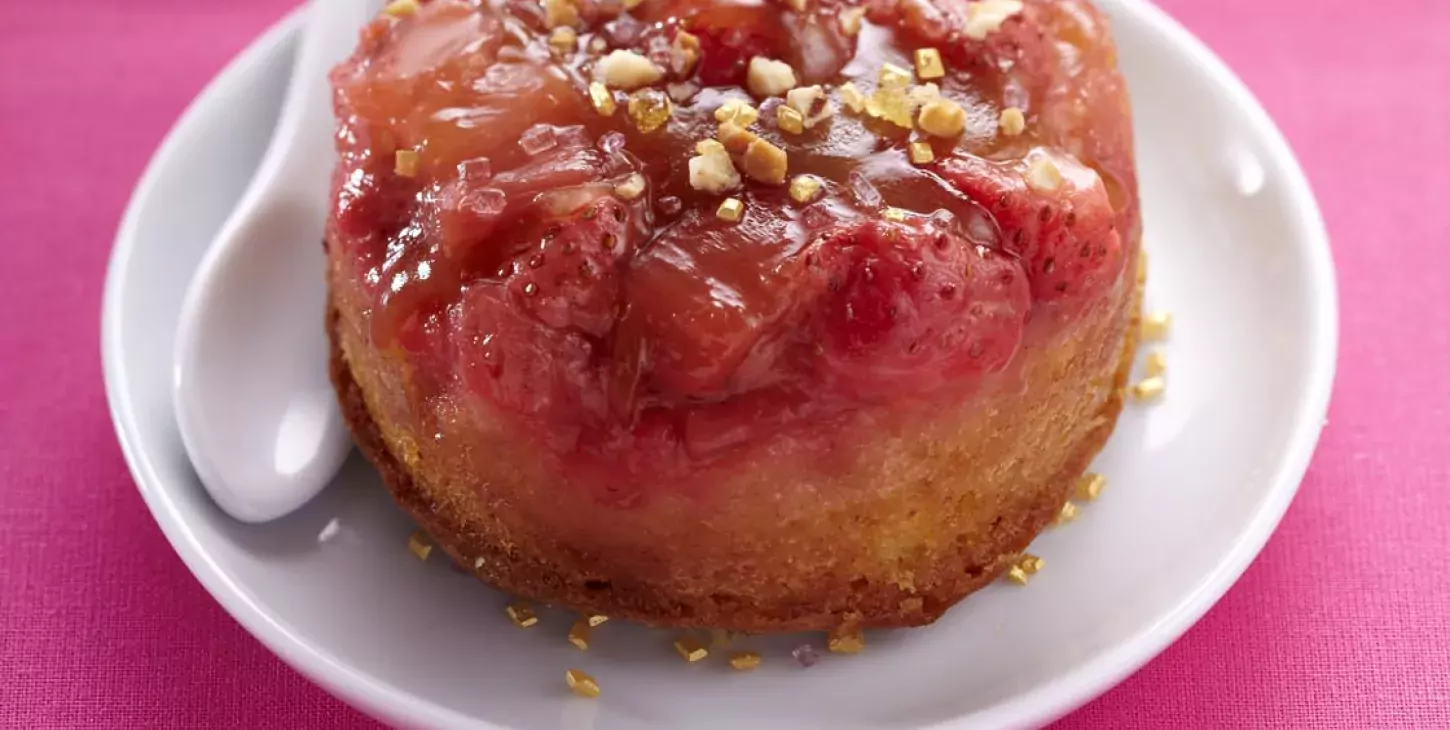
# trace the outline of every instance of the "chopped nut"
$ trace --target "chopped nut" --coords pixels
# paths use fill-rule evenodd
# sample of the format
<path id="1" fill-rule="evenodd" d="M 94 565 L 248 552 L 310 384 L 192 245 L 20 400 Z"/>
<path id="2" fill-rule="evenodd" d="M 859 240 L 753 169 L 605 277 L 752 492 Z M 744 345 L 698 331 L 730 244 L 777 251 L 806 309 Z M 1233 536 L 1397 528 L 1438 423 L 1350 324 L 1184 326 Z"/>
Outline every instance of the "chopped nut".
<path id="1" fill-rule="evenodd" d="M 744 206 L 743 202 L 736 198 L 728 198 L 719 205 L 716 213 L 718 218 L 731 222 L 737 222 L 742 219 L 744 212 Z"/>
<path id="2" fill-rule="evenodd" d="M 1029 188 L 1040 193 L 1054 193 L 1062 186 L 1064 180 L 1060 170 L 1055 163 L 1050 154 L 1041 153 L 1034 156 L 1023 176 Z"/>
<path id="3" fill-rule="evenodd" d="M 586 618 L 580 618 L 572 625 L 568 635 L 568 640 L 576 647 L 583 652 L 588 649 L 591 627 Z"/>
<path id="4" fill-rule="evenodd" d="M 906 211 L 895 207 L 888 207 L 883 210 L 882 215 L 886 220 L 894 222 L 904 222 L 907 216 Z"/>
<path id="5" fill-rule="evenodd" d="M 948 138 L 960 135 L 965 128 L 966 122 L 966 114 L 964 109 L 957 103 L 949 99 L 943 98 L 926 104 L 922 107 L 918 120 L 919 127 L 928 134 L 937 137 Z"/>
<path id="6" fill-rule="evenodd" d="M 570 669 L 566 671 L 565 677 L 567 686 L 577 695 L 588 698 L 594 698 L 599 696 L 602 691 L 594 678 L 581 670 Z"/>
<path id="7" fill-rule="evenodd" d="M 796 77 L 791 66 L 783 62 L 759 56 L 751 57 L 747 71 L 747 87 L 751 93 L 759 97 L 777 96 L 785 93 L 796 86 Z"/>
<path id="8" fill-rule="evenodd" d="M 634 173 L 615 186 L 614 191 L 617 196 L 625 200 L 635 200 L 644 190 L 646 185 L 646 181 L 644 177 L 638 173 Z"/>
<path id="9" fill-rule="evenodd" d="M 934 83 L 928 83 L 912 87 L 908 93 L 908 99 L 915 105 L 919 107 L 942 99 L 939 87 Z"/>
<path id="10" fill-rule="evenodd" d="M 1144 379 L 1134 384 L 1131 388 L 1131 392 L 1134 398 L 1139 401 L 1148 401 L 1155 400 L 1162 396 L 1166 388 L 1166 383 L 1162 376 L 1157 376 Z"/>
<path id="11" fill-rule="evenodd" d="M 833 653 L 846 654 L 855 654 L 861 652 L 865 646 L 865 639 L 858 625 L 852 624 L 847 626 L 839 627 L 831 632 L 828 638 L 828 650 Z"/>
<path id="12" fill-rule="evenodd" d="M 782 105 L 777 108 L 777 125 L 781 131 L 792 134 L 801 134 L 804 130 L 804 119 L 800 112 L 793 108 L 787 105 Z"/>
<path id="13" fill-rule="evenodd" d="M 647 134 L 666 125 L 672 114 L 672 105 L 667 96 L 660 90 L 651 88 L 638 90 L 631 95 L 627 107 L 628 113 L 640 132 Z"/>
<path id="14" fill-rule="evenodd" d="M 1029 576 L 1038 573 L 1044 567 L 1045 563 L 1043 559 L 1034 555 L 1024 553 L 1016 562 L 1016 566 Z"/>
<path id="15" fill-rule="evenodd" d="M 924 80 L 942 78 L 945 74 L 945 68 L 939 51 L 934 48 L 922 48 L 915 51 L 914 56 L 914 61 L 917 77 Z"/>
<path id="16" fill-rule="evenodd" d="M 1170 313 L 1162 310 L 1147 313 L 1142 319 L 1141 328 L 1141 338 L 1145 341 L 1155 341 L 1165 339 L 1169 333 L 1172 319 Z"/>
<path id="17" fill-rule="evenodd" d="M 967 7 L 967 21 L 964 28 L 964 35 L 974 40 L 984 40 L 987 36 L 997 31 L 1008 19 L 1023 11 L 1023 3 L 1019 0 L 982 0 L 974 2 L 970 2 Z"/>
<path id="18" fill-rule="evenodd" d="M 691 158 L 688 163 L 690 184 L 694 189 L 717 193 L 735 189 L 740 186 L 741 180 L 725 147 L 715 140 L 704 140 L 697 144 L 697 155 Z"/>
<path id="19" fill-rule="evenodd" d="M 1021 109 L 1014 107 L 1004 108 L 999 117 L 999 126 L 1001 133 L 1005 136 L 1017 136 L 1023 133 L 1025 129 L 1025 117 Z"/>
<path id="20" fill-rule="evenodd" d="M 1011 566 L 1008 570 L 1004 577 L 1009 581 L 1021 585 L 1026 585 L 1029 579 L 1027 573 L 1017 566 Z"/>
<path id="21" fill-rule="evenodd" d="M 382 12 L 387 15 L 396 18 L 401 18 L 413 15 L 420 9 L 417 0 L 393 0 L 384 7 Z"/>
<path id="22" fill-rule="evenodd" d="M 847 82 L 841 86 L 839 90 L 842 101 L 848 109 L 855 113 L 860 113 L 865 109 L 867 102 L 867 98 L 852 82 Z"/>
<path id="23" fill-rule="evenodd" d="M 570 53 L 575 50 L 577 42 L 577 33 L 574 28 L 567 26 L 560 26 L 553 29 L 549 36 L 548 43 L 553 50 L 562 55 Z"/>
<path id="24" fill-rule="evenodd" d="M 912 76 L 910 71 L 890 63 L 884 63 L 878 71 L 878 88 L 905 90 L 911 84 Z"/>
<path id="25" fill-rule="evenodd" d="M 538 623 L 538 619 L 530 605 L 524 602 L 516 602 L 509 604 L 506 608 L 506 613 L 515 625 L 520 628 L 528 628 L 533 626 Z"/>
<path id="26" fill-rule="evenodd" d="M 742 158 L 742 166 L 747 177 L 768 184 L 782 184 L 785 180 L 788 162 L 787 155 L 784 150 L 763 139 L 756 139 L 749 144 Z"/>
<path id="27" fill-rule="evenodd" d="M 1062 506 L 1058 514 L 1054 520 L 1054 524 L 1060 525 L 1070 522 L 1076 518 L 1078 513 L 1076 505 L 1070 501 L 1065 501 Z"/>
<path id="28" fill-rule="evenodd" d="M 433 546 L 430 536 L 424 531 L 420 529 L 414 531 L 410 536 L 408 543 L 408 548 L 419 560 L 426 561 L 431 553 Z"/>
<path id="29" fill-rule="evenodd" d="M 638 7 L 644 0 L 623 0 L 622 4 L 625 11 L 636 9 L 634 8 Z"/>
<path id="30" fill-rule="evenodd" d="M 798 13 L 805 12 L 807 5 L 807 0 L 786 0 L 787 6 L 792 10 Z"/>
<path id="31" fill-rule="evenodd" d="M 865 109 L 867 114 L 875 118 L 884 120 L 906 129 L 912 128 L 912 117 L 914 105 L 905 90 L 878 87 L 866 101 Z"/>
<path id="32" fill-rule="evenodd" d="M 755 652 L 735 652 L 730 658 L 729 662 L 732 668 L 739 671 L 750 671 L 755 669 L 761 664 L 761 655 Z"/>
<path id="33" fill-rule="evenodd" d="M 862 25 L 862 21 L 866 12 L 866 8 L 858 6 L 849 8 L 841 12 L 839 16 L 839 22 L 842 32 L 849 36 L 855 36 L 860 32 Z"/>
<path id="34" fill-rule="evenodd" d="M 589 92 L 591 103 L 597 113 L 602 116 L 612 116 L 615 112 L 617 107 L 612 92 L 603 84 L 596 81 L 589 84 Z"/>
<path id="35" fill-rule="evenodd" d="M 819 194 L 823 187 L 821 183 L 816 177 L 809 175 L 799 175 L 792 179 L 789 189 L 789 193 L 792 199 L 799 203 L 809 203 Z"/>
<path id="36" fill-rule="evenodd" d="M 1097 499 L 1106 485 L 1106 477 L 1100 474 L 1090 473 L 1079 477 L 1075 487 L 1075 494 L 1078 499 L 1091 501 Z"/>
<path id="37" fill-rule="evenodd" d="M 931 163 L 934 159 L 934 153 L 930 143 L 922 141 L 909 144 L 909 154 L 911 161 L 915 164 L 926 164 Z"/>
<path id="38" fill-rule="evenodd" d="M 688 32 L 682 30 L 677 32 L 671 44 L 670 66 L 672 71 L 681 76 L 688 76 L 694 68 L 701 54 L 701 45 L 698 37 Z"/>
<path id="39" fill-rule="evenodd" d="M 1149 377 L 1163 375 L 1167 368 L 1166 357 L 1162 351 L 1155 350 L 1149 353 L 1145 362 L 1145 375 Z"/>
<path id="40" fill-rule="evenodd" d="M 687 636 L 678 639 L 674 641 L 674 647 L 681 657 L 687 661 L 693 663 L 705 658 L 708 654 L 708 650 L 696 638 Z"/>
<path id="41" fill-rule="evenodd" d="M 629 91 L 655 83 L 663 77 L 663 71 L 644 56 L 633 51 L 614 50 L 600 60 L 595 70 L 596 77 L 608 87 Z"/>
<path id="42" fill-rule="evenodd" d="M 799 87 L 786 92 L 786 104 L 800 114 L 805 128 L 812 128 L 817 124 L 833 115 L 834 109 L 822 88 L 818 85 Z"/>
<path id="43" fill-rule="evenodd" d="M 743 128 L 748 127 L 758 119 L 759 111 L 747 102 L 738 98 L 730 98 L 714 111 L 715 120 L 722 123 L 731 122 Z"/>
<path id="44" fill-rule="evenodd" d="M 394 172 L 399 176 L 411 178 L 416 176 L 419 170 L 420 162 L 420 155 L 416 150 L 410 149 L 400 149 L 395 152 L 395 163 Z"/>
<path id="45" fill-rule="evenodd" d="M 757 135 L 745 129 L 734 122 L 726 122 L 719 125 L 717 132 L 717 138 L 727 151 L 733 154 L 744 154 L 750 145 L 758 139 Z"/>
<path id="46" fill-rule="evenodd" d="M 543 0 L 546 26 L 552 29 L 562 26 L 569 26 L 576 27 L 581 25 L 581 17 L 575 4 L 574 0 Z"/>
<path id="47" fill-rule="evenodd" d="M 591 628 L 596 627 L 608 621 L 608 617 L 606 615 L 598 614 L 591 614 L 584 618 Z"/>

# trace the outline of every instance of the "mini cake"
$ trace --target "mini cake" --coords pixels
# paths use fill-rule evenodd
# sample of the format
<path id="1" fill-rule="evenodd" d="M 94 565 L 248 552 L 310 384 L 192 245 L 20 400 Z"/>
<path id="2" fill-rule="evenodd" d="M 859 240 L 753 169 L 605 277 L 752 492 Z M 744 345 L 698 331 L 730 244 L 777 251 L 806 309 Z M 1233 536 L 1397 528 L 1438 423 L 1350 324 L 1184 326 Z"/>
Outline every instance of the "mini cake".
<path id="1" fill-rule="evenodd" d="M 356 54 L 333 72 L 339 158 L 327 231 L 334 383 L 357 440 L 399 502 L 452 558 L 490 584 L 521 597 L 655 625 L 770 631 L 925 624 L 1002 572 L 1056 514 L 1114 426 L 1133 345 L 1140 225 L 1128 99 L 1105 18 L 1086 0 L 783 0 L 400 0 L 364 30 Z"/>

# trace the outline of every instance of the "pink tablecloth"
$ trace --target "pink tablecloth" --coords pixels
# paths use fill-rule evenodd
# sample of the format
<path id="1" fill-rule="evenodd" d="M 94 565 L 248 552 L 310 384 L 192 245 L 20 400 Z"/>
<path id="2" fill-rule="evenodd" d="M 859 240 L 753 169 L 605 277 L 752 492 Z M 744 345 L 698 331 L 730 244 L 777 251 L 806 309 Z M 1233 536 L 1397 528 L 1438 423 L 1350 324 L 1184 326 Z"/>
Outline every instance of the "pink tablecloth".
<path id="1" fill-rule="evenodd" d="M 1134 677 L 1061 723 L 1060 727 L 1450 727 L 1450 314 L 1450 42 L 1450 4 L 1433 0 L 1163 0 L 1167 7 L 1225 57 L 1262 99 L 1300 155 L 1320 197 L 1334 243 L 1342 291 L 1342 346 L 1330 424 L 1299 496 L 1276 535 L 1244 578 L 1198 626 Z M 97 352 L 100 287 L 109 245 L 127 196 L 148 157 L 184 105 L 230 57 L 287 10 L 294 0 L 61 0 L 7 3 L 0 15 L 0 393 L 0 727 L 364 727 L 370 722 L 284 666 L 223 613 L 174 555 L 134 490 L 108 421 Z"/>

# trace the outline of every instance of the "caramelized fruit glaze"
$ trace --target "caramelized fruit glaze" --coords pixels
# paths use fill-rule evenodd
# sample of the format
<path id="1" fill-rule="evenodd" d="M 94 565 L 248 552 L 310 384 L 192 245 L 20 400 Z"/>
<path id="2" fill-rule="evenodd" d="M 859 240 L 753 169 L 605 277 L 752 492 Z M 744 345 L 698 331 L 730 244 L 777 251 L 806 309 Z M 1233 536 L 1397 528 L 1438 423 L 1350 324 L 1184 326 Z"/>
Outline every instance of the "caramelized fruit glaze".
<path id="1" fill-rule="evenodd" d="M 381 16 L 364 31 L 358 52 L 334 71 L 338 165 L 328 240 L 365 309 L 373 348 L 406 366 L 413 400 L 480 399 L 534 436 L 565 466 L 587 464 L 637 476 L 682 474 L 746 441 L 810 429 L 848 412 L 894 403 L 959 401 L 987 376 L 1007 369 L 1019 349 L 1060 332 L 1117 286 L 1138 227 L 1126 97 L 1101 17 L 1083 0 L 1033 1 L 981 41 L 962 33 L 971 4 L 960 0 L 872 0 L 859 33 L 846 33 L 841 19 L 853 2 L 813 0 L 802 10 L 767 0 L 647 0 L 627 10 L 616 0 L 578 1 L 578 41 L 570 52 L 551 49 L 542 6 L 534 0 L 432 0 L 405 17 Z M 755 181 L 724 195 L 691 188 L 687 166 L 697 142 L 716 136 L 715 109 L 733 97 L 760 107 L 752 131 L 788 153 L 788 177 L 815 175 L 825 188 L 809 203 L 794 202 L 785 187 Z M 911 69 L 914 50 L 938 48 L 948 72 L 934 83 L 967 111 L 966 130 L 956 139 L 933 138 L 842 107 L 838 90 L 848 80 L 870 95 L 883 62 Z M 600 57 L 617 48 L 637 51 L 666 71 L 643 98 L 670 98 L 673 113 L 661 128 L 642 133 L 623 90 L 611 92 L 619 110 L 605 117 L 591 105 L 588 86 Z M 752 56 L 784 60 L 802 84 L 824 84 L 837 110 L 828 120 L 797 135 L 776 128 L 778 98 L 753 98 L 743 87 Z M 1047 154 L 1064 179 L 1056 191 L 1040 192 L 1023 181 L 1031 160 Z M 683 70 L 671 63 L 670 46 L 682 30 L 699 38 L 698 62 Z M 1025 112 L 1026 132 L 1010 137 L 997 127 L 1007 106 Z M 744 201 L 744 218 L 732 223 L 715 215 L 727 194 Z M 933 146 L 933 162 L 912 164 L 907 145 L 920 140 Z M 396 151 L 417 151 L 417 172 L 398 174 Z M 632 200 L 615 192 L 637 172 L 646 185 Z"/>

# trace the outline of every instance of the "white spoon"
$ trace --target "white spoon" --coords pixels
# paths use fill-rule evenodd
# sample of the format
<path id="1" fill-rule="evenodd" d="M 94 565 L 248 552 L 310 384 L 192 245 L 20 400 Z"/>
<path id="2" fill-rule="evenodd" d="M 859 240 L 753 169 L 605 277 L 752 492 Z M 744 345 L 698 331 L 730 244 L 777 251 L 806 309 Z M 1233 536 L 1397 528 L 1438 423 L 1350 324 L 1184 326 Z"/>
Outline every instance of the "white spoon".
<path id="1" fill-rule="evenodd" d="M 175 413 L 184 446 L 203 484 L 219 506 L 235 518 L 249 522 L 269 521 L 299 508 L 327 485 L 350 451 L 350 440 L 328 379 L 329 350 L 323 327 L 326 259 L 322 246 L 330 177 L 334 165 L 332 97 L 327 72 L 356 46 L 359 30 L 373 15 L 368 0 L 311 0 L 279 120 L 264 158 L 240 201 L 203 257 L 183 303 L 177 336 L 173 387 Z"/>

